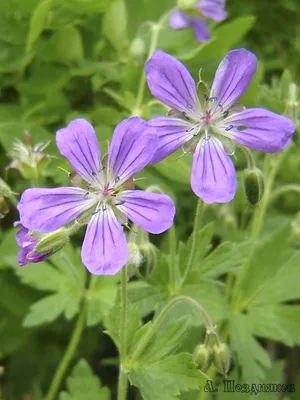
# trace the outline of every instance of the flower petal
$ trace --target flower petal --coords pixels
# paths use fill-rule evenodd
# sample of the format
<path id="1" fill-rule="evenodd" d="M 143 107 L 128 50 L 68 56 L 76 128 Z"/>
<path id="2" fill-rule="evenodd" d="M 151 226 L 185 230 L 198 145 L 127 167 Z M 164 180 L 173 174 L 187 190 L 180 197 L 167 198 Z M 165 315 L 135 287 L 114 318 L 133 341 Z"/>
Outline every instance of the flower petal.
<path id="1" fill-rule="evenodd" d="M 225 2 L 221 0 L 200 0 L 195 6 L 195 8 L 199 10 L 203 15 L 217 21 L 223 21 L 226 17 L 225 6 Z"/>
<path id="2" fill-rule="evenodd" d="M 225 111 L 240 98 L 247 88 L 257 68 L 257 60 L 255 55 L 245 49 L 237 49 L 229 52 L 227 56 L 221 62 L 216 72 L 210 95 L 211 98 L 217 98 L 216 107 L 220 104 Z"/>
<path id="3" fill-rule="evenodd" d="M 193 30 L 196 40 L 202 43 L 208 41 L 210 38 L 210 33 L 206 22 L 200 17 L 193 17 L 191 20 L 191 26 Z"/>
<path id="4" fill-rule="evenodd" d="M 93 205 L 90 200 L 85 198 L 86 191 L 79 188 L 64 187 L 60 188 L 41 189 L 39 188 L 27 189 L 22 195 L 18 207 L 20 214 L 20 220 L 23 226 L 30 230 L 41 232 L 41 233 L 53 231 L 65 225 L 75 219 L 84 211 Z"/>
<path id="5" fill-rule="evenodd" d="M 116 218 L 112 210 L 108 207 L 105 211 L 101 209 L 96 213 L 93 216 L 88 225 L 83 244 L 81 253 L 82 261 L 85 266 L 92 274 L 101 275 L 114 275 L 126 264 L 129 254 L 126 237 L 122 227 Z"/>
<path id="6" fill-rule="evenodd" d="M 236 175 L 235 168 L 230 158 L 226 153 L 222 144 L 219 139 L 212 137 L 208 139 L 203 138 L 199 143 L 194 154 L 192 169 L 191 183 L 192 189 L 196 195 L 200 197 L 206 204 L 217 203 L 224 203 L 232 200 L 236 191 Z"/>
<path id="7" fill-rule="evenodd" d="M 146 73 L 146 77 L 151 93 L 163 103 L 174 109 L 180 111 L 193 118 L 198 119 L 199 117 L 200 106 L 195 83 L 192 77 L 183 64 L 174 57 L 160 50 L 156 50 L 151 57 L 146 63 L 145 69 Z"/>
<path id="8" fill-rule="evenodd" d="M 238 142 L 238 143 L 255 150 L 265 152 L 278 152 L 283 150 L 288 144 L 295 130 L 295 125 L 291 119 L 264 109 L 257 108 L 255 109 L 247 109 L 238 113 L 234 114 L 225 120 L 226 124 L 233 125 L 234 129 L 222 133 Z"/>
<path id="9" fill-rule="evenodd" d="M 151 164 L 159 162 L 170 154 L 174 152 L 194 136 L 192 131 L 193 125 L 189 122 L 179 118 L 161 117 L 150 120 L 149 123 L 150 125 L 156 128 L 157 133 L 158 137 L 158 145 L 157 150 L 152 160 L 151 159 Z"/>
<path id="10" fill-rule="evenodd" d="M 97 138 L 94 129 L 90 123 L 84 119 L 75 119 L 69 123 L 67 127 L 57 131 L 56 136 L 56 142 L 60 152 L 70 163 L 75 171 L 86 181 L 90 183 L 97 183 L 99 179 L 98 174 L 102 171 L 101 156 Z"/>
<path id="11" fill-rule="evenodd" d="M 136 190 L 131 190 L 127 191 L 124 191 L 119 198 L 126 203 L 123 204 L 117 207 L 124 212 L 129 219 L 142 228 L 151 233 L 158 234 L 163 232 L 171 227 L 173 223 L 175 212 L 175 206 L 173 201 L 168 195 Z"/>
<path id="12" fill-rule="evenodd" d="M 182 12 L 179 10 L 175 10 L 170 16 L 169 21 L 170 27 L 176 30 L 181 29 L 187 28 L 189 25 L 189 20 L 187 16 Z"/>
<path id="13" fill-rule="evenodd" d="M 155 129 L 152 127 L 145 121 L 137 117 L 133 117 L 120 122 L 115 129 L 109 149 L 108 160 L 108 166 L 110 179 L 120 185 L 145 167 L 150 162 L 154 155 L 157 148 L 157 143 L 158 141 Z"/>

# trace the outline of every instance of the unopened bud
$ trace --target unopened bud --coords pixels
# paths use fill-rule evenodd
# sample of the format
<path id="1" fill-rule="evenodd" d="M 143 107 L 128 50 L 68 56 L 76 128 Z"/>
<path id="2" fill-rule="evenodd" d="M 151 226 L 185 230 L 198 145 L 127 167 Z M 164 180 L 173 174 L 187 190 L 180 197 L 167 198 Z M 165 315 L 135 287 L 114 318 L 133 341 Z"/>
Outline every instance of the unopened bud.
<path id="1" fill-rule="evenodd" d="M 132 58 L 138 62 L 143 60 L 144 57 L 146 52 L 146 48 L 144 40 L 142 38 L 136 37 L 132 42 L 129 51 Z"/>
<path id="2" fill-rule="evenodd" d="M 230 359 L 230 353 L 228 347 L 225 343 L 221 343 L 217 344 L 214 344 L 212 349 L 213 351 L 213 360 L 215 365 L 217 369 L 222 375 L 227 376 L 227 374 L 229 370 L 231 362 Z"/>
<path id="3" fill-rule="evenodd" d="M 261 199 L 263 195 L 264 189 L 264 181 L 262 173 L 259 169 L 255 167 L 256 168 L 250 169 L 248 168 L 244 170 L 243 175 L 243 182 L 245 193 L 246 198 L 248 202 L 251 206 L 254 206 L 258 204 Z"/>
<path id="4" fill-rule="evenodd" d="M 133 242 L 129 242 L 128 244 L 129 252 L 129 257 L 127 263 L 127 278 L 130 279 L 131 277 L 135 275 L 137 268 L 138 268 L 142 265 L 143 261 L 143 256 L 137 244 Z"/>
<path id="5" fill-rule="evenodd" d="M 140 246 L 140 250 L 143 256 L 143 268 L 145 271 L 145 275 L 148 276 L 155 267 L 157 263 L 158 256 L 158 252 L 156 247 L 150 242 L 146 242 L 141 245 Z"/>
<path id="6" fill-rule="evenodd" d="M 213 361 L 213 351 L 211 347 L 204 344 L 199 344 L 195 349 L 193 357 L 193 360 L 201 371 L 206 372 L 211 365 Z"/>
<path id="7" fill-rule="evenodd" d="M 62 228 L 55 231 L 45 235 L 40 238 L 34 249 L 34 252 L 42 254 L 46 254 L 50 253 L 53 254 L 53 253 L 58 251 L 64 247 L 69 241 L 69 237 L 68 230 L 64 228 Z"/>

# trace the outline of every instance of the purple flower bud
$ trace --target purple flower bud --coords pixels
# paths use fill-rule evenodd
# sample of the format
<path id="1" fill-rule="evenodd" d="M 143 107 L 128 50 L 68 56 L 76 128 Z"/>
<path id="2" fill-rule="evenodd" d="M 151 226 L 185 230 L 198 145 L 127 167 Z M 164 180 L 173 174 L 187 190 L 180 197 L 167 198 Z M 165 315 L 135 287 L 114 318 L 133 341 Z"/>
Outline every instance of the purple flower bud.
<path id="1" fill-rule="evenodd" d="M 20 227 L 20 228 L 16 235 L 16 239 L 17 243 L 20 248 L 18 255 L 18 262 L 21 267 L 31 262 L 35 263 L 43 261 L 52 254 L 51 252 L 45 253 L 38 253 L 34 251 L 36 246 L 40 239 L 30 234 L 29 230 L 22 225 L 18 220 L 14 225 Z"/>

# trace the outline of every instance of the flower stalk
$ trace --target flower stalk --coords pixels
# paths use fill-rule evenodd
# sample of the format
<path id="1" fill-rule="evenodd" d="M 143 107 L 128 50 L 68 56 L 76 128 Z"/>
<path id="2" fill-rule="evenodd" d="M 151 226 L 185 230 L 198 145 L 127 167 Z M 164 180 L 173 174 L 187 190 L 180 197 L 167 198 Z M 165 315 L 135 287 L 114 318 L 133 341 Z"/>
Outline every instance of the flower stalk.
<path id="1" fill-rule="evenodd" d="M 120 364 L 119 371 L 118 394 L 118 400 L 125 400 L 126 398 L 128 384 L 127 373 L 124 367 L 126 361 L 127 355 L 127 339 L 126 335 L 127 317 L 127 307 L 128 303 L 127 298 L 127 267 L 126 264 L 122 270 L 121 281 L 121 291 L 120 296 L 121 294 L 120 323 Z"/>

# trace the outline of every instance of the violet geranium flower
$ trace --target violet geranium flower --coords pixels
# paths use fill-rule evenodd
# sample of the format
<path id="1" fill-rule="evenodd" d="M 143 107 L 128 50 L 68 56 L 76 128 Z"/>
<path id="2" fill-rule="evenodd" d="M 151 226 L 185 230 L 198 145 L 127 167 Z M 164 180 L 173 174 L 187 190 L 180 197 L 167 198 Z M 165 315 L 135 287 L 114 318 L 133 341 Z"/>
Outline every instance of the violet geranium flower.
<path id="1" fill-rule="evenodd" d="M 137 190 L 133 190 L 133 176 L 147 165 L 153 157 L 157 147 L 157 139 L 153 129 L 144 121 L 137 117 L 133 117 L 123 121 L 116 128 L 109 149 L 107 159 L 107 164 L 103 165 L 96 135 L 92 125 L 84 119 L 73 120 L 67 127 L 58 131 L 56 135 L 57 146 L 62 155 L 66 157 L 76 172 L 86 183 L 86 188 L 74 187 L 49 188 L 45 189 L 38 188 L 28 189 L 24 192 L 18 205 L 21 223 L 28 229 L 40 232 L 52 232 L 76 219 L 84 213 L 84 218 L 90 218 L 84 240 L 81 253 L 83 263 L 92 274 L 114 275 L 126 264 L 129 254 L 126 237 L 121 224 L 127 217 L 142 228 L 151 233 L 158 234 L 168 229 L 172 225 L 175 212 L 174 202 L 166 195 Z"/>
<path id="2" fill-rule="evenodd" d="M 257 60 L 254 54 L 244 49 L 237 49 L 229 52 L 220 64 L 216 72 L 210 94 L 204 94 L 204 98 L 199 101 L 196 84 L 184 65 L 172 56 L 160 50 L 155 51 L 146 64 L 146 76 L 151 93 L 163 103 L 172 108 L 170 116 L 153 119 L 150 124 L 156 128 L 160 140 L 158 150 L 152 162 L 158 162 L 185 144 L 187 150 L 194 153 L 193 160 L 191 181 L 192 191 L 207 203 L 222 203 L 232 201 L 236 191 L 236 175 L 233 163 L 225 150 L 228 144 L 232 145 L 232 141 L 255 150 L 265 152 L 279 152 L 286 147 L 295 129 L 294 123 L 290 119 L 261 108 L 247 109 L 235 103 L 242 96 L 250 82 L 257 68 Z"/>
<path id="3" fill-rule="evenodd" d="M 17 243 L 20 248 L 18 255 L 18 262 L 21 267 L 31 262 L 36 263 L 43 261 L 52 254 L 50 252 L 41 254 L 34 251 L 35 248 L 40 239 L 30 234 L 30 231 L 26 228 L 18 221 L 14 223 L 14 225 L 20 227 L 20 228 L 16 235 L 16 239 Z"/>
<path id="4" fill-rule="evenodd" d="M 190 0 L 182 0 L 178 2 L 179 9 L 174 11 L 171 15 L 169 21 L 171 28 L 178 30 L 191 26 L 197 41 L 202 42 L 207 42 L 210 38 L 210 33 L 206 22 L 202 17 L 208 17 L 216 21 L 222 21 L 226 18 L 225 3 L 221 0 L 202 0 L 198 1 Z"/>

